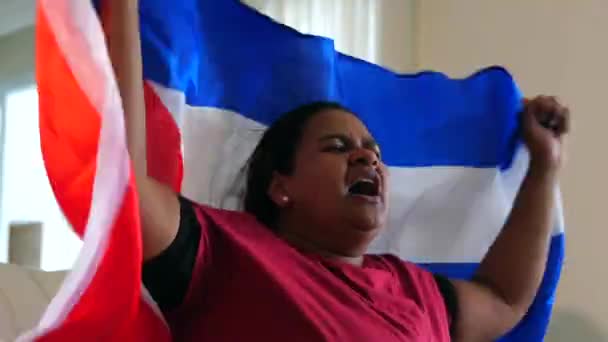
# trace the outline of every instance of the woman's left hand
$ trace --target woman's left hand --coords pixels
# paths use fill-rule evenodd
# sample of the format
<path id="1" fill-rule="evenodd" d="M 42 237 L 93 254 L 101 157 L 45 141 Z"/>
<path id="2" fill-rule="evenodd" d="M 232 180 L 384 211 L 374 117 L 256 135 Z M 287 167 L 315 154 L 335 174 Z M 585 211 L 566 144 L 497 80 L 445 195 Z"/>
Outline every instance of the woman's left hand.
<path id="1" fill-rule="evenodd" d="M 570 124 L 570 118 L 569 109 L 558 101 L 556 97 L 548 96 L 538 96 L 533 99 L 525 99 L 522 117 L 522 127 L 524 140 L 530 152 L 530 168 L 543 173 L 554 173 L 558 170 L 564 160 L 562 144 L 563 136 L 568 132 Z"/>

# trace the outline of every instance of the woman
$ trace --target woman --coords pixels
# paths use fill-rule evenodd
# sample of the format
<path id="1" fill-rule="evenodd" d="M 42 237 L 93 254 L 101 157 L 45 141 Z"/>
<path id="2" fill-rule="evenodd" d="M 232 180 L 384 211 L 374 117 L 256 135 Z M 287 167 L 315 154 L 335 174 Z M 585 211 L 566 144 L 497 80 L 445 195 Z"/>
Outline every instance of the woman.
<path id="1" fill-rule="evenodd" d="M 140 202 L 144 249 L 144 282 L 166 315 L 176 340 L 282 341 L 487 341 L 495 339 L 516 325 L 530 305 L 542 279 L 551 232 L 554 191 L 562 158 L 561 141 L 568 128 L 568 111 L 552 97 L 538 97 L 526 103 L 522 116 L 523 134 L 531 155 L 530 168 L 504 228 L 471 281 L 447 280 L 391 256 L 365 255 L 366 248 L 387 220 L 387 174 L 379 148 L 364 125 L 348 110 L 332 103 L 313 103 L 286 114 L 269 128 L 254 152 L 249 170 L 244 213 L 216 210 L 190 202 L 148 177 L 146 169 L 145 121 L 136 0 L 110 0 L 111 12 L 105 17 L 111 55 L 124 104 L 129 150 L 133 160 Z"/>

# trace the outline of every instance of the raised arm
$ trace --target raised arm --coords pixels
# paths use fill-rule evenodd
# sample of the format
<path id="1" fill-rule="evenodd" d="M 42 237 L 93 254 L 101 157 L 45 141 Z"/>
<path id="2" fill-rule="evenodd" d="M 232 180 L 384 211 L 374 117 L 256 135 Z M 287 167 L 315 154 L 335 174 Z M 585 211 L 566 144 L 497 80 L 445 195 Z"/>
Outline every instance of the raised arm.
<path id="1" fill-rule="evenodd" d="M 554 207 L 556 193 L 557 177 L 562 157 L 562 136 L 568 131 L 569 121 L 568 110 L 557 102 L 555 98 L 542 96 L 526 103 L 522 119 L 524 137 L 530 153 L 530 168 L 515 201 L 513 209 L 502 231 L 484 259 L 473 281 L 453 281 L 459 301 L 459 310 L 455 325 L 455 341 L 491 341 L 512 329 L 523 317 L 529 308 L 540 285 L 544 272 L 553 225 Z"/>
<path id="2" fill-rule="evenodd" d="M 129 152 L 133 163 L 138 193 L 142 229 L 144 261 L 157 255 L 169 246 L 176 236 L 179 222 L 179 203 L 176 194 L 168 187 L 154 180 L 147 175 L 145 104 L 144 100 L 142 67 L 141 46 L 139 32 L 138 0 L 109 0 L 104 2 L 105 6 L 102 11 L 103 22 L 107 37 L 110 56 L 117 79 L 124 110 Z"/>

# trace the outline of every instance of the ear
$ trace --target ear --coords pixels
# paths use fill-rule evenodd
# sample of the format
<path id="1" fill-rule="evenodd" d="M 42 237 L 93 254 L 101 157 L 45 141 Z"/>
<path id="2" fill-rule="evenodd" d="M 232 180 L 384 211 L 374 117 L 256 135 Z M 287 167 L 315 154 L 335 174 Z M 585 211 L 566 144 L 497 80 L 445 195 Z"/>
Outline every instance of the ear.
<path id="1" fill-rule="evenodd" d="M 292 200 L 289 195 L 286 184 L 286 176 L 282 175 L 277 172 L 274 172 L 267 193 L 270 198 L 278 207 L 283 208 L 288 207 Z"/>

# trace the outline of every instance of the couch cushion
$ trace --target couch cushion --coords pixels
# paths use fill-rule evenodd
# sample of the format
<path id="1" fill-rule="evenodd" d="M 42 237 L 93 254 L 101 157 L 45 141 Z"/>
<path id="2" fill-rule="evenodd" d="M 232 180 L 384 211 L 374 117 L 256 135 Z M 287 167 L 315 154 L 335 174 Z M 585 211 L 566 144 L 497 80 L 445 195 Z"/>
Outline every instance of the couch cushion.
<path id="1" fill-rule="evenodd" d="M 0 264 L 0 341 L 12 341 L 19 335 L 25 331 L 36 325 L 47 305 L 59 288 L 66 272 L 47 272 L 35 270 L 8 264 Z"/>

